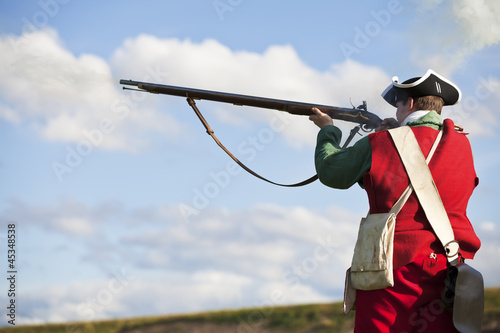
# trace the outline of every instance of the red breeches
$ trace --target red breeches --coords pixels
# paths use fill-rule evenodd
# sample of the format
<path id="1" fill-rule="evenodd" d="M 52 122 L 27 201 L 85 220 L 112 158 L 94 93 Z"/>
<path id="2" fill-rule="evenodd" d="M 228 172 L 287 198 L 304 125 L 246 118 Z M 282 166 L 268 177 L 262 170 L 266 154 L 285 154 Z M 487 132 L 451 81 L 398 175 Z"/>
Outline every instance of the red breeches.
<path id="1" fill-rule="evenodd" d="M 446 332 L 458 332 L 453 326 L 451 314 L 443 310 L 440 305 L 444 286 L 444 280 L 446 276 L 447 260 L 445 256 L 433 254 L 429 256 L 416 258 L 413 262 L 398 269 L 394 270 L 394 286 L 386 289 L 367 291 L 357 290 L 354 333 L 395 332 L 399 333 Z"/>

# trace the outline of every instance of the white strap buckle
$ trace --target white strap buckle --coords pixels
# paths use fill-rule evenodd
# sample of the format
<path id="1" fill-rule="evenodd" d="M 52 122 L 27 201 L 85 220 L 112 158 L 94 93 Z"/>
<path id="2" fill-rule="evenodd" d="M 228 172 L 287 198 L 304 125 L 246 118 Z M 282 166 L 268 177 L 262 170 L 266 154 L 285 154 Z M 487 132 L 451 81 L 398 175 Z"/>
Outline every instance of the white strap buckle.
<path id="1" fill-rule="evenodd" d="M 455 240 L 453 240 L 444 245 L 444 246 L 446 253 L 447 258 L 448 256 L 448 261 L 451 262 L 454 260 L 456 260 L 458 258 L 459 250 L 460 250 L 458 242 Z"/>

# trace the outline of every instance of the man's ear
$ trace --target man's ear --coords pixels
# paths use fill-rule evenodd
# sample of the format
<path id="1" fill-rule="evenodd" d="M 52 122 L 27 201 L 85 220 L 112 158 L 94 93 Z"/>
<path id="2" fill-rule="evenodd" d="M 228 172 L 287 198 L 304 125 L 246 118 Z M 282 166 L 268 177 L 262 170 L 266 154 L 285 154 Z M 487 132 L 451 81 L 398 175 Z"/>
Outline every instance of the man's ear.
<path id="1" fill-rule="evenodd" d="M 414 101 L 415 100 L 411 97 L 408 98 L 409 107 L 409 111 L 415 111 L 414 108 L 415 105 Z"/>

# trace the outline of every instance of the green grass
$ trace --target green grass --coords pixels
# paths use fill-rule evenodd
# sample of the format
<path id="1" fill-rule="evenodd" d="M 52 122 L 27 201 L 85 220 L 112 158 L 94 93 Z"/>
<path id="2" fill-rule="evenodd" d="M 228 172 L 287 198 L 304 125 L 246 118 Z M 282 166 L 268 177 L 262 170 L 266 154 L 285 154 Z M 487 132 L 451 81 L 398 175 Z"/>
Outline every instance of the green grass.
<path id="1" fill-rule="evenodd" d="M 265 328 L 266 332 L 313 332 L 318 333 L 327 332 L 332 333 L 352 330 L 354 317 L 352 312 L 348 317 L 341 313 L 342 303 L 331 303 L 329 304 L 315 304 L 291 306 L 255 308 L 208 312 L 185 315 L 177 315 L 87 322 L 83 323 L 55 324 L 32 326 L 17 326 L 0 328 L 0 332 L 47 333 L 113 333 L 126 332 L 130 330 L 150 327 L 160 325 L 171 327 L 171 331 L 186 332 L 179 328 L 188 325 L 200 325 L 209 324 L 227 328 L 236 332 L 238 327 L 241 332 L 252 332 L 254 328 Z M 492 323 L 500 321 L 500 288 L 488 288 L 485 293 L 485 322 L 483 327 L 491 327 Z M 487 332 L 496 332 L 494 329 Z"/>
<path id="2" fill-rule="evenodd" d="M 490 288 L 486 290 L 485 295 L 485 312 L 499 312 L 500 314 L 500 287 L 496 287 L 498 288 Z"/>

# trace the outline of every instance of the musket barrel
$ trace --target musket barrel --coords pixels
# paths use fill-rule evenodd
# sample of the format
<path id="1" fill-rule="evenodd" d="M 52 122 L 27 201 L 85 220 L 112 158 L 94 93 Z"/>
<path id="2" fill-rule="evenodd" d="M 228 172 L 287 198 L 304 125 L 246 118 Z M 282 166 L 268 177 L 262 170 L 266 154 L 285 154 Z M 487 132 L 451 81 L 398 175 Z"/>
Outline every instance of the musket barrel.
<path id="1" fill-rule="evenodd" d="M 362 124 L 367 129 L 374 129 L 380 125 L 381 120 L 378 116 L 363 109 L 349 108 L 345 108 L 307 103 L 260 97 L 221 92 L 166 85 L 155 84 L 151 83 L 128 80 L 120 80 L 120 84 L 135 86 L 145 91 L 152 93 L 164 94 L 203 100 L 209 100 L 219 102 L 277 110 L 299 115 L 311 115 L 313 106 L 328 114 L 333 118 Z"/>

